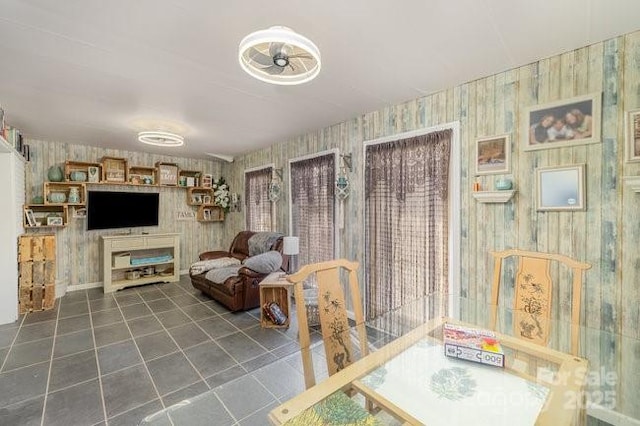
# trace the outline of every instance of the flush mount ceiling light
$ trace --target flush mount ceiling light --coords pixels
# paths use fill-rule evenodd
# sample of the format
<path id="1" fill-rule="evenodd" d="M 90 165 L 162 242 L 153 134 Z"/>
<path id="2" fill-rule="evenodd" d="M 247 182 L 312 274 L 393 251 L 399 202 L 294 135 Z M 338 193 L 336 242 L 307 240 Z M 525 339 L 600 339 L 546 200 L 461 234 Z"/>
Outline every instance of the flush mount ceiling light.
<path id="1" fill-rule="evenodd" d="M 250 75 L 264 82 L 281 85 L 296 85 L 310 81 L 318 75 L 321 67 L 320 51 L 315 44 L 305 37 L 286 27 L 280 26 L 275 26 L 268 29 L 254 32 L 245 37 L 239 45 L 239 61 L 242 68 Z"/>
<path id="2" fill-rule="evenodd" d="M 166 147 L 178 147 L 184 145 L 184 138 L 180 135 L 164 131 L 143 131 L 138 133 L 138 140 L 143 143 L 151 145 Z"/>

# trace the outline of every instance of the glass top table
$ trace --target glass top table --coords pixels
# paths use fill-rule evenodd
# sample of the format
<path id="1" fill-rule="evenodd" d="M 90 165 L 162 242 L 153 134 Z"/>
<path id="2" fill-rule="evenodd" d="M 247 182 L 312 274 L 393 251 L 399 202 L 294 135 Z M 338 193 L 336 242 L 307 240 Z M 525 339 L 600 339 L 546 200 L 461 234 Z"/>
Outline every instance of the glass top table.
<path id="1" fill-rule="evenodd" d="M 637 337 L 620 335 L 584 326 L 579 327 L 579 352 L 577 357 L 569 355 L 571 325 L 561 312 L 554 314 L 550 324 L 551 333 L 547 348 L 513 336 L 517 331 L 514 325 L 519 313 L 503 307 L 498 307 L 496 328 L 505 354 L 505 369 L 487 366 L 445 357 L 442 342 L 442 324 L 444 316 L 452 317 L 451 321 L 487 328 L 490 324 L 492 307 L 485 301 L 466 298 L 451 299 L 435 293 L 360 325 L 353 325 L 351 335 L 357 340 L 359 327 L 365 327 L 369 354 L 335 375 L 327 378 L 323 343 L 317 332 L 312 351 L 318 385 L 305 391 L 300 350 L 293 349 L 275 362 L 147 417 L 139 424 L 150 425 L 246 424 L 309 424 L 305 415 L 326 408 L 328 398 L 340 389 L 350 387 L 359 394 L 353 399 L 365 397 L 379 409 L 372 424 L 462 424 L 467 421 L 475 425 L 486 424 L 583 424 L 585 412 L 603 418 L 639 419 L 640 414 L 637 402 L 640 398 L 640 341 Z M 623 359 L 611 357 L 607 349 L 618 346 L 632 356 Z M 246 405 L 262 407 L 254 412 L 242 412 L 243 397 Z"/>

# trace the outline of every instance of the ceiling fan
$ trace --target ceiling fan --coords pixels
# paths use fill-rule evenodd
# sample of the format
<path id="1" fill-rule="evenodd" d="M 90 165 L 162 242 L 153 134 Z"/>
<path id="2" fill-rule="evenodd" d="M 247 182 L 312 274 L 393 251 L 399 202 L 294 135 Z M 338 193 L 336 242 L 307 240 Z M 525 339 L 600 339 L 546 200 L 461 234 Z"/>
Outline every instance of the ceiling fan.
<path id="1" fill-rule="evenodd" d="M 239 60 L 243 69 L 255 78 L 271 83 L 285 85 L 301 84 L 314 78 L 319 72 L 321 63 L 319 50 L 310 40 L 286 27 L 276 26 L 268 29 L 255 32 L 250 34 L 241 41 L 239 49 Z"/>

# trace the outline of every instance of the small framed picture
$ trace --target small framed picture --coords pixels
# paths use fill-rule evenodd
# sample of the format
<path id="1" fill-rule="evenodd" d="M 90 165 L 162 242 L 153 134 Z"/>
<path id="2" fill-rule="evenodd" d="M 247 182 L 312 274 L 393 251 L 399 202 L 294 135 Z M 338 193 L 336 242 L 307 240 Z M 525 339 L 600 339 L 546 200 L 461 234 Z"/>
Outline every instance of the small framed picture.
<path id="1" fill-rule="evenodd" d="M 510 134 L 496 136 L 479 139 L 476 142 L 476 175 L 503 174 L 510 172 L 510 155 L 511 149 Z"/>
<path id="2" fill-rule="evenodd" d="M 202 199 L 203 204 L 211 204 L 212 200 L 212 197 L 209 195 L 204 195 Z"/>
<path id="3" fill-rule="evenodd" d="M 26 209 L 25 212 L 26 223 L 29 227 L 33 227 L 37 226 L 37 225 L 34 213 L 32 209 Z"/>
<path id="4" fill-rule="evenodd" d="M 50 226 L 62 226 L 63 224 L 63 219 L 64 218 L 55 216 L 55 217 L 49 216 L 51 217 L 47 217 L 47 225 Z"/>
<path id="5" fill-rule="evenodd" d="M 87 170 L 88 180 L 88 182 L 95 183 L 99 182 L 100 178 L 100 172 L 99 167 L 95 166 L 89 166 Z"/>
<path id="6" fill-rule="evenodd" d="M 569 146 L 596 143 L 600 142 L 601 102 L 601 92 L 582 96 L 529 107 L 524 109 L 522 135 L 523 147 L 525 151 L 564 147 Z"/>
<path id="7" fill-rule="evenodd" d="M 536 169 L 536 179 L 537 211 L 556 211 L 579 210 L 586 210 L 584 191 L 585 164 L 580 165 L 553 167 L 544 167 Z"/>
<path id="8" fill-rule="evenodd" d="M 203 219 L 206 221 L 210 221 L 212 218 L 211 214 L 211 210 L 207 209 L 206 209 L 204 210 L 203 211 Z"/>
<path id="9" fill-rule="evenodd" d="M 629 162 L 640 162 L 640 109 L 627 112 L 626 121 L 626 160 Z"/>
<path id="10" fill-rule="evenodd" d="M 202 184 L 201 182 L 202 187 L 207 188 L 211 188 L 212 186 L 212 175 L 210 174 L 204 174 L 202 178 Z"/>

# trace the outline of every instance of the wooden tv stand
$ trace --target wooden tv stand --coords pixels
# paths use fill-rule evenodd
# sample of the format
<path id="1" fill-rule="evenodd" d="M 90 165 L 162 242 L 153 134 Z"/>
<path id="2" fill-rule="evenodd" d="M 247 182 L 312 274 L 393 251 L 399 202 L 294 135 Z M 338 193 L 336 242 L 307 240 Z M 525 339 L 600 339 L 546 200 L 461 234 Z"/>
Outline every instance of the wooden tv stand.
<path id="1" fill-rule="evenodd" d="M 179 282 L 180 264 L 180 249 L 179 234 L 175 233 L 162 234 L 125 235 L 119 236 L 102 236 L 101 240 L 103 284 L 104 293 L 110 293 L 126 287 L 159 282 Z M 141 270 L 152 265 L 157 272 L 151 275 L 142 275 L 138 278 L 132 279 L 126 279 L 127 271 Z M 146 257 L 151 260 L 142 264 L 132 264 L 130 259 L 142 259 Z M 158 273 L 158 271 L 165 271 L 165 273 Z"/>

